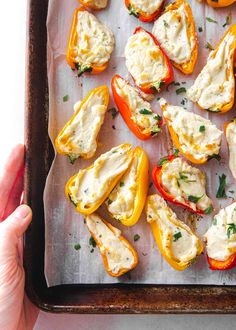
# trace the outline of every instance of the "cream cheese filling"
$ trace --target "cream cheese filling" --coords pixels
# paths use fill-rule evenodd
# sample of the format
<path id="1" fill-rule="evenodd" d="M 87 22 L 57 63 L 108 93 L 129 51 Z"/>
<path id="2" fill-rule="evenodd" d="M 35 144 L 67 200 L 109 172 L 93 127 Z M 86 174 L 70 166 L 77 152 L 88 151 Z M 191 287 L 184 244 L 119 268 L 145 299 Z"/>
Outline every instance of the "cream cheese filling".
<path id="1" fill-rule="evenodd" d="M 107 108 L 103 103 L 103 94 L 99 94 L 91 94 L 89 98 L 81 106 L 81 102 L 77 102 L 75 105 L 75 112 L 79 110 L 77 114 L 69 125 L 65 129 L 63 133 L 58 137 L 58 141 L 62 150 L 66 153 L 74 156 L 72 157 L 77 158 L 81 155 L 86 154 L 87 158 L 92 157 L 95 152 L 97 148 L 97 137 L 104 120 L 105 113 Z"/>
<path id="2" fill-rule="evenodd" d="M 138 91 L 122 78 L 116 78 L 116 90 L 119 96 L 124 99 L 131 111 L 132 115 L 131 120 L 142 129 L 142 133 L 145 134 L 151 133 L 154 134 L 160 131 L 158 124 L 159 120 L 159 116 L 157 114 L 153 113 L 151 107 L 150 103 L 146 101 L 140 96 Z M 146 114 L 143 113 L 146 112 Z"/>
<path id="3" fill-rule="evenodd" d="M 121 231 L 114 227 L 113 226 L 114 232 L 104 223 L 98 215 L 93 214 L 86 217 L 86 224 L 88 228 L 93 234 L 95 237 L 97 242 L 99 242 L 101 252 L 105 254 L 108 264 L 108 268 L 112 273 L 117 274 L 120 270 L 125 269 L 131 269 L 134 263 L 134 257 L 127 244 L 125 241 L 120 240 Z"/>
<path id="4" fill-rule="evenodd" d="M 163 111 L 163 115 L 168 121 L 168 123 L 173 129 L 178 136 L 181 146 L 183 152 L 193 155 L 195 159 L 199 159 L 211 156 L 217 154 L 219 154 L 222 136 L 222 132 L 210 121 L 192 112 L 190 112 L 181 107 L 167 104 L 166 100 L 162 98 L 160 102 L 161 107 L 166 107 L 166 111 Z"/>
<path id="5" fill-rule="evenodd" d="M 85 207 L 89 205 L 93 204 L 99 201 L 106 193 L 109 189 L 111 182 L 116 178 L 127 170 L 132 160 L 132 157 L 130 157 L 130 150 L 133 148 L 129 145 L 120 145 L 103 154 L 95 161 L 93 166 L 87 169 L 80 170 L 78 174 L 75 179 L 74 184 L 70 186 L 70 195 L 74 203 L 80 203 Z"/>
<path id="6" fill-rule="evenodd" d="M 191 166 L 185 161 L 179 157 L 173 160 L 173 161 L 163 164 L 162 169 L 161 183 L 164 188 L 170 195 L 174 196 L 174 200 L 183 203 L 189 203 L 191 208 L 195 210 L 199 209 L 204 211 L 213 204 L 210 199 L 206 194 L 206 181 L 205 174 L 197 168 Z M 189 196 L 200 198 L 196 204 L 188 200 Z"/>
<path id="7" fill-rule="evenodd" d="M 106 7 L 107 5 L 108 0 L 83 0 L 83 3 L 89 5 L 95 6 L 97 8 L 102 9 Z"/>
<path id="8" fill-rule="evenodd" d="M 226 132 L 226 137 L 228 145 L 229 151 L 229 167 L 234 178 L 236 179 L 236 123 L 233 121 L 227 125 Z"/>
<path id="9" fill-rule="evenodd" d="M 174 258 L 178 262 L 187 263 L 195 259 L 198 254 L 199 239 L 192 232 L 189 227 L 177 219 L 176 215 L 167 205 L 164 199 L 158 195 L 152 195 L 148 197 L 147 210 L 147 221 L 150 223 L 155 222 L 159 228 L 161 235 L 162 245 L 167 254 L 170 258 Z"/>
<path id="10" fill-rule="evenodd" d="M 189 28 L 189 23 L 187 15 L 184 4 L 182 4 L 178 9 L 174 10 L 168 11 L 159 17 L 155 22 L 152 32 L 159 42 L 161 46 L 171 60 L 179 64 L 188 62 L 191 58 L 191 55 L 195 45 L 195 40 L 193 36 L 189 41 L 187 31 Z"/>
<path id="11" fill-rule="evenodd" d="M 205 232 L 204 238 L 206 242 L 207 253 L 209 257 L 215 260 L 221 261 L 225 261 L 232 255 L 236 252 L 236 202 L 235 202 L 225 208 L 220 210 L 218 214 L 214 216 L 212 224 L 206 233 Z"/>
<path id="12" fill-rule="evenodd" d="M 76 62 L 84 66 L 88 65 L 89 66 L 93 65 L 97 66 L 101 66 L 108 62 L 111 54 L 114 48 L 114 44 L 115 42 L 113 34 L 110 29 L 105 26 L 92 14 L 87 11 L 79 11 L 77 19 L 77 29 L 78 41 L 76 45 L 73 50 L 73 55 L 75 58 Z"/>
<path id="13" fill-rule="evenodd" d="M 131 36 L 128 40 L 126 45 L 125 50 L 126 65 L 128 70 L 133 77 L 135 81 L 138 86 L 148 84 L 158 84 L 166 77 L 168 73 L 168 69 L 165 60 L 159 47 L 148 33 L 144 31 L 141 31 Z"/>
<path id="14" fill-rule="evenodd" d="M 162 4 L 163 0 L 151 0 L 153 1 L 147 0 L 131 0 L 130 3 L 133 9 L 139 13 L 141 12 L 147 14 L 147 15 L 151 15 L 155 13 L 160 7 Z"/>
<path id="15" fill-rule="evenodd" d="M 228 103 L 232 100 L 232 96 L 234 89 L 235 83 L 233 74 L 231 69 L 232 63 L 232 56 L 234 56 L 234 51 L 230 48 L 235 39 L 234 35 L 228 34 L 221 43 L 217 51 L 218 52 L 212 51 L 209 56 L 206 64 L 196 79 L 194 83 L 187 92 L 187 97 L 192 101 L 198 103 L 201 108 L 207 109 L 213 111 L 219 111 L 219 108 Z"/>

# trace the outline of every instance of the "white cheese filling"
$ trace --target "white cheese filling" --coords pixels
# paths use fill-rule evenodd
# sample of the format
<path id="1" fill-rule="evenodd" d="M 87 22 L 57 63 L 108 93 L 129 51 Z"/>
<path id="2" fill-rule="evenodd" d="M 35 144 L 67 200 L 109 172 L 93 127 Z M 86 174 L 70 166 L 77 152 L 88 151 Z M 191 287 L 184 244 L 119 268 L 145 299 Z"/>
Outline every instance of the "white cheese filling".
<path id="1" fill-rule="evenodd" d="M 234 55 L 234 49 L 229 49 L 236 38 L 232 35 L 228 33 L 221 43 L 217 52 L 212 51 L 209 56 L 206 64 L 196 79 L 193 85 L 187 92 L 187 97 L 192 101 L 198 103 L 200 107 L 213 111 L 218 111 L 219 108 L 231 101 L 235 83 L 233 74 L 232 69 L 232 58 Z"/>
<path id="2" fill-rule="evenodd" d="M 105 26 L 93 15 L 87 11 L 79 11 L 77 19 L 77 44 L 73 51 L 73 55 L 76 62 L 84 66 L 88 65 L 89 66 L 94 65 L 101 66 L 108 62 L 111 54 L 114 48 L 114 43 L 115 43 L 113 34 L 110 29 Z"/>
<path id="3" fill-rule="evenodd" d="M 234 121 L 227 125 L 226 132 L 226 137 L 228 145 L 229 151 L 229 167 L 231 171 L 234 178 L 236 179 L 236 124 Z"/>
<path id="4" fill-rule="evenodd" d="M 211 121 L 204 118 L 194 113 L 188 111 L 183 108 L 178 106 L 168 105 L 165 99 L 161 98 L 160 103 L 161 107 L 166 107 L 166 111 L 163 111 L 163 115 L 168 121 L 168 123 L 173 129 L 178 136 L 182 151 L 191 154 L 196 159 L 200 159 L 214 155 L 219 154 L 220 148 L 221 143 L 222 133 Z"/>
<path id="5" fill-rule="evenodd" d="M 220 210 L 218 214 L 214 216 L 211 227 L 207 231 L 204 236 L 206 243 L 207 253 L 209 257 L 215 260 L 221 261 L 225 261 L 232 255 L 236 252 L 236 202 L 235 202 L 225 208 Z"/>
<path id="6" fill-rule="evenodd" d="M 134 211 L 136 201 L 137 185 L 137 171 L 139 167 L 139 161 L 142 159 L 134 155 L 131 165 L 127 172 L 124 175 L 121 180 L 110 194 L 107 202 L 108 210 L 113 216 L 115 218 L 119 220 L 131 217 Z"/>
<path id="7" fill-rule="evenodd" d="M 83 0 L 82 2 L 86 5 L 90 5 L 95 7 L 101 9 L 105 8 L 107 5 L 108 0 Z"/>
<path id="8" fill-rule="evenodd" d="M 173 161 L 163 164 L 162 169 L 161 183 L 165 191 L 167 191 L 170 195 L 174 196 L 174 200 L 183 203 L 189 203 L 191 208 L 194 210 L 205 210 L 212 205 L 210 198 L 206 194 L 206 181 L 205 174 L 197 168 L 191 166 L 185 161 L 179 157 L 173 160 Z M 189 196 L 200 198 L 196 204 L 188 200 Z"/>
<path id="9" fill-rule="evenodd" d="M 96 160 L 91 168 L 80 170 L 78 174 L 75 179 L 74 184 L 70 188 L 70 194 L 72 199 L 76 204 L 79 202 L 85 207 L 89 205 L 93 204 L 100 200 L 106 193 L 109 189 L 111 182 L 127 170 L 132 160 L 130 156 L 131 145 L 123 146 L 125 145 L 120 145 L 103 154 Z"/>
<path id="10" fill-rule="evenodd" d="M 150 103 L 146 101 L 140 96 L 138 91 L 129 84 L 128 82 L 121 78 L 116 78 L 116 90 L 119 95 L 128 105 L 131 111 L 132 115 L 131 120 L 132 118 L 133 122 L 141 128 L 143 134 L 147 134 L 151 132 L 152 134 L 156 133 L 160 131 L 160 129 L 158 125 L 159 119 L 158 115 L 152 112 Z M 143 110 L 147 110 L 146 113 L 148 114 L 142 114 Z"/>
<path id="11" fill-rule="evenodd" d="M 151 223 L 156 222 L 160 230 L 163 249 L 164 249 L 170 258 L 174 257 L 173 258 L 180 262 L 186 263 L 196 258 L 198 254 L 199 239 L 192 232 L 189 227 L 179 220 L 178 220 L 176 215 L 167 205 L 164 199 L 158 195 L 152 195 L 148 197 L 147 216 L 147 221 Z"/>
<path id="12" fill-rule="evenodd" d="M 133 77 L 135 81 L 138 86 L 148 84 L 158 84 L 166 77 L 168 73 L 168 69 L 165 60 L 159 47 L 148 33 L 144 31 L 141 31 L 131 36 L 128 40 L 126 45 L 125 50 L 126 65 L 128 70 Z"/>
<path id="13" fill-rule="evenodd" d="M 184 4 L 182 4 L 178 9 L 174 10 L 168 11 L 159 17 L 155 22 L 152 32 L 159 42 L 161 46 L 171 60 L 179 64 L 188 62 L 191 58 L 191 55 L 195 45 L 195 41 L 194 37 L 189 38 L 187 32 L 190 23 L 188 19 Z"/>
<path id="14" fill-rule="evenodd" d="M 134 257 L 128 246 L 126 242 L 120 240 L 121 231 L 114 227 L 113 226 L 114 232 L 102 221 L 100 217 L 95 214 L 86 217 L 86 224 L 88 228 L 93 234 L 98 242 L 99 242 L 101 253 L 105 253 L 107 260 L 108 264 L 108 268 L 112 273 L 117 274 L 120 270 L 125 269 L 131 269 L 134 263 Z"/>
<path id="15" fill-rule="evenodd" d="M 151 0 L 153 1 L 147 0 L 131 0 L 130 2 L 132 9 L 133 9 L 139 13 L 141 12 L 146 14 L 147 15 L 151 15 L 155 13 L 160 7 L 162 4 L 163 0 Z"/>
<path id="16" fill-rule="evenodd" d="M 82 106 L 81 106 L 81 102 L 77 102 L 75 106 L 75 111 L 80 110 L 77 114 L 72 121 L 66 128 L 63 133 L 58 139 L 61 148 L 66 154 L 73 155 L 74 158 L 78 158 L 81 154 L 82 155 L 86 154 L 87 158 L 91 158 L 96 151 L 97 147 L 97 137 L 104 120 L 105 113 L 108 107 L 103 104 L 104 95 L 96 93 L 90 95 L 90 96 Z M 80 106 L 82 108 L 79 110 Z"/>

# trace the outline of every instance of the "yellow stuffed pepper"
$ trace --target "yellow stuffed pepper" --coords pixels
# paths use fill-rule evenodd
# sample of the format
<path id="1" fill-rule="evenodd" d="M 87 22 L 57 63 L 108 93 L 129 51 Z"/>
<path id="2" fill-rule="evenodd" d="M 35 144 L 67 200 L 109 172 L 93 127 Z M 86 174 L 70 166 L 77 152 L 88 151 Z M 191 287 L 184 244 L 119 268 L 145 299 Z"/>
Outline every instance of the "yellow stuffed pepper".
<path id="1" fill-rule="evenodd" d="M 114 36 L 111 30 L 104 25 L 92 14 L 87 11 L 84 7 L 80 7 L 75 11 L 72 25 L 69 38 L 66 56 L 68 63 L 73 70 L 77 70 L 78 77 L 84 73 L 89 72 L 93 74 L 97 74 L 105 70 L 108 65 L 112 51 L 113 52 L 115 43 Z"/>
<path id="2" fill-rule="evenodd" d="M 175 67 L 181 71 L 185 74 L 191 74 L 195 66 L 198 54 L 198 49 L 197 32 L 196 34 L 194 19 L 190 5 L 184 0 L 178 0 L 166 6 L 164 11 L 160 17 L 155 21 L 152 33 L 156 38 L 167 55 Z"/>
<path id="3" fill-rule="evenodd" d="M 162 98 L 159 102 L 163 112 L 163 116 L 166 121 L 168 129 L 175 147 L 186 158 L 193 163 L 198 164 L 202 164 L 210 159 L 219 157 L 221 142 L 223 133 L 209 120 L 202 117 L 192 112 L 190 112 L 181 107 L 168 104 L 165 99 Z"/>
<path id="4" fill-rule="evenodd" d="M 221 39 L 216 48 L 210 53 L 206 64 L 196 79 L 194 83 L 187 91 L 187 95 L 188 99 L 197 104 L 200 108 L 211 112 L 220 113 L 224 113 L 228 111 L 233 107 L 235 94 L 235 86 L 234 67 L 236 52 L 236 24 L 233 24 L 228 30 Z"/>
<path id="5" fill-rule="evenodd" d="M 135 268 L 138 262 L 138 257 L 137 253 L 129 242 L 121 235 L 121 231 L 113 226 L 98 215 L 94 213 L 95 214 L 88 215 L 85 220 L 88 229 L 91 235 L 95 241 L 98 247 L 103 259 L 104 265 L 106 270 L 109 275 L 114 277 L 118 277 Z"/>
<path id="6" fill-rule="evenodd" d="M 55 142 L 55 146 L 58 153 L 68 156 L 72 164 L 80 157 L 87 159 L 91 158 L 95 154 L 97 147 L 97 137 L 104 121 L 104 117 L 108 107 L 109 101 L 109 91 L 106 85 L 96 88 L 89 92 L 82 102 L 77 103 L 75 106 L 75 113 L 66 124 L 57 137 Z"/>
<path id="7" fill-rule="evenodd" d="M 203 251 L 203 245 L 201 241 L 192 231 L 188 226 L 178 219 L 176 215 L 168 206 L 163 198 L 156 194 L 148 196 L 146 206 L 147 220 L 151 227 L 153 235 L 161 253 L 166 260 L 175 270 L 182 271 L 189 267 Z"/>
<path id="8" fill-rule="evenodd" d="M 94 163 L 94 164 L 87 168 L 79 170 L 77 174 L 70 178 L 66 185 L 65 190 L 66 197 L 70 200 L 75 207 L 77 211 L 83 214 L 88 215 L 96 211 L 105 200 L 106 200 L 110 193 L 127 170 L 132 162 L 133 155 L 132 146 L 129 144 L 122 144 L 101 155 Z"/>
<path id="9" fill-rule="evenodd" d="M 142 148 L 138 147 L 134 150 L 133 158 L 132 162 L 128 170 L 117 184 L 113 191 L 110 194 L 106 203 L 109 211 L 112 217 L 118 220 L 123 224 L 127 226 L 132 226 L 137 223 L 140 217 L 145 204 L 148 188 L 148 173 L 149 167 L 148 162 L 148 158 L 145 152 Z"/>

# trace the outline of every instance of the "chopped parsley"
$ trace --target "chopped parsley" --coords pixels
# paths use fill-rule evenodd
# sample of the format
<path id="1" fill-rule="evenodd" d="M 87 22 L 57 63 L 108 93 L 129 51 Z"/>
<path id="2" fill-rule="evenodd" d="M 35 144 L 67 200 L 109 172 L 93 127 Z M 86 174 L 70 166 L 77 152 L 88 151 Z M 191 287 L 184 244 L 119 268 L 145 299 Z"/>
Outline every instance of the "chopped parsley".
<path id="1" fill-rule="evenodd" d="M 205 132 L 205 126 L 203 125 L 199 127 L 199 132 Z"/>
<path id="2" fill-rule="evenodd" d="M 110 199 L 108 199 L 108 205 L 110 205 L 113 201 Z"/>
<path id="3" fill-rule="evenodd" d="M 186 93 L 186 88 L 185 87 L 181 87 L 176 90 L 176 94 L 178 95 L 182 93 Z"/>
<path id="4" fill-rule="evenodd" d="M 211 23 L 215 23 L 217 24 L 219 23 L 215 20 L 209 17 L 206 17 L 206 20 Z"/>
<path id="5" fill-rule="evenodd" d="M 178 156 L 179 152 L 179 150 L 177 149 L 175 149 L 173 154 L 176 158 Z"/>
<path id="6" fill-rule="evenodd" d="M 110 109 L 107 111 L 111 113 L 113 119 L 117 118 L 116 117 L 119 113 L 119 111 L 114 107 Z"/>
<path id="7" fill-rule="evenodd" d="M 94 249 L 97 245 L 96 242 L 92 236 L 90 236 L 89 242 L 89 246 L 90 244 Z"/>
<path id="8" fill-rule="evenodd" d="M 74 245 L 74 249 L 76 250 L 80 250 L 81 249 L 81 245 L 78 243 Z"/>
<path id="9" fill-rule="evenodd" d="M 229 227 L 227 229 L 227 235 L 228 239 L 229 239 L 231 235 L 236 233 L 236 224 L 232 223 L 226 225 Z"/>
<path id="10" fill-rule="evenodd" d="M 164 81 L 159 81 L 161 82 L 158 82 L 152 85 L 151 89 L 153 89 L 157 91 L 157 92 L 161 92 L 159 91 L 164 87 L 165 83 Z"/>
<path id="11" fill-rule="evenodd" d="M 154 126 L 151 132 L 151 136 L 153 136 L 160 132 L 161 130 L 161 128 L 157 126 Z"/>
<path id="12" fill-rule="evenodd" d="M 134 238 L 134 242 L 138 241 L 140 239 L 140 235 L 139 234 L 135 234 L 133 240 Z"/>
<path id="13" fill-rule="evenodd" d="M 196 182 L 196 180 L 189 180 L 187 175 L 185 174 L 190 174 L 184 171 L 183 172 L 179 172 L 179 179 L 187 183 L 188 183 Z"/>
<path id="14" fill-rule="evenodd" d="M 163 20 L 164 26 L 168 28 L 169 28 L 169 24 L 165 21 L 167 20 Z"/>
<path id="15" fill-rule="evenodd" d="M 139 14 L 136 9 L 135 9 L 130 5 L 128 6 L 129 14 L 130 15 L 132 15 L 137 18 L 139 17 Z"/>
<path id="16" fill-rule="evenodd" d="M 173 241 L 176 242 L 179 238 L 183 237 L 182 236 L 181 232 L 177 232 L 177 233 L 173 235 Z"/>
<path id="17" fill-rule="evenodd" d="M 217 219 L 215 218 L 213 218 L 212 223 L 212 225 L 217 225 Z"/>
<path id="18" fill-rule="evenodd" d="M 214 50 L 213 46 L 208 42 L 207 42 L 205 46 L 205 48 L 210 50 Z"/>
<path id="19" fill-rule="evenodd" d="M 152 113 L 152 111 L 146 109 L 142 109 L 138 111 L 140 112 L 138 113 L 146 115 L 151 115 Z"/>
<path id="20" fill-rule="evenodd" d="M 195 204 L 198 203 L 198 202 L 202 197 L 203 196 L 197 197 L 198 196 L 189 195 L 188 198 L 189 201 L 195 203 Z"/>
<path id="21" fill-rule="evenodd" d="M 206 209 L 204 210 L 204 214 L 210 214 L 213 210 L 213 206 L 211 205 Z"/>
<path id="22" fill-rule="evenodd" d="M 169 162 L 169 158 L 167 157 L 163 157 L 159 159 L 158 164 L 160 166 L 164 165 L 165 163 Z"/>
<path id="23" fill-rule="evenodd" d="M 219 176 L 219 187 L 217 191 L 216 196 L 218 198 L 226 198 L 227 196 L 225 191 L 226 183 L 226 175 L 224 174 L 221 175 L 223 176 Z"/>
<path id="24" fill-rule="evenodd" d="M 230 22 L 232 18 L 230 13 L 226 18 L 225 23 L 221 26 L 223 27 L 227 27 L 225 26 L 230 25 Z"/>
<path id="25" fill-rule="evenodd" d="M 120 187 L 123 187 L 125 185 L 123 181 L 120 182 Z"/>
<path id="26" fill-rule="evenodd" d="M 69 99 L 69 95 L 65 95 L 64 97 L 63 95 L 63 102 L 67 102 Z"/>
<path id="27" fill-rule="evenodd" d="M 203 32 L 203 28 L 202 27 L 198 27 L 198 30 L 200 33 Z"/>
<path id="28" fill-rule="evenodd" d="M 75 162 L 79 157 L 78 155 L 72 154 L 68 156 L 69 160 L 69 162 L 73 165 Z"/>
<path id="29" fill-rule="evenodd" d="M 158 114 L 154 116 L 154 119 L 160 121 L 162 120 L 162 117 Z"/>

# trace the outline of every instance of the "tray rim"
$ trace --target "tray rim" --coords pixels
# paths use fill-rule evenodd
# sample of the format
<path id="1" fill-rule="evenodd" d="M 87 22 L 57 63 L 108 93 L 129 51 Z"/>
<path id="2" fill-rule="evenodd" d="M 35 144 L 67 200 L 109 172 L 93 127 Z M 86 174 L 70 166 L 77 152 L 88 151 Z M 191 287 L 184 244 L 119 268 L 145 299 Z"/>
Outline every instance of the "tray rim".
<path id="1" fill-rule="evenodd" d="M 35 271 L 39 267 L 35 261 L 40 254 L 34 249 L 38 239 L 34 231 L 43 229 L 44 224 L 42 196 L 35 185 L 37 175 L 42 177 L 39 181 L 42 187 L 42 180 L 46 179 L 45 175 L 49 169 L 49 164 L 52 159 L 52 147 L 48 135 L 41 138 L 42 143 L 38 146 L 37 142 L 41 132 L 40 128 L 47 132 L 48 108 L 48 96 L 46 75 L 46 21 L 48 0 L 28 0 L 27 39 L 26 62 L 26 95 L 25 118 L 25 137 L 26 155 L 25 178 L 25 202 L 32 207 L 34 214 L 32 223 L 24 238 L 25 247 L 24 252 L 24 264 L 26 275 L 26 292 L 31 301 L 42 310 L 47 312 L 60 313 L 103 314 L 115 313 L 120 314 L 183 314 L 193 314 L 197 313 L 206 314 L 212 313 L 231 314 L 236 314 L 236 286 L 190 285 L 146 285 L 142 284 L 78 285 L 63 285 L 47 289 L 45 279 Z M 42 122 L 37 126 L 33 124 L 35 118 Z M 37 79 L 41 74 L 43 79 Z M 36 195 L 40 200 L 35 200 Z M 42 241 L 44 245 L 43 231 Z M 39 163 L 42 168 L 37 167 Z"/>

